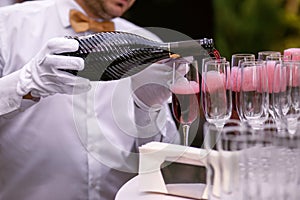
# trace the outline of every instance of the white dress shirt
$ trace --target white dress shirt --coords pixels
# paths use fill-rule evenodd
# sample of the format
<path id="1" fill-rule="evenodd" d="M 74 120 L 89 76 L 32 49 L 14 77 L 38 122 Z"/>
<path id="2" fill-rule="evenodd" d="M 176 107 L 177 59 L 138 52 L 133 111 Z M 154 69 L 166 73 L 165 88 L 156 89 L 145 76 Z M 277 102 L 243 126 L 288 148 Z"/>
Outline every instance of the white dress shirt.
<path id="1" fill-rule="evenodd" d="M 0 2 L 0 6 L 5 6 L 10 5 L 15 3 L 15 1 L 13 0 L 1 0 Z"/>
<path id="2" fill-rule="evenodd" d="M 58 94 L 44 98 L 35 103 L 19 99 L 14 90 L 18 75 L 16 71 L 29 61 L 50 38 L 77 34 L 71 28 L 69 23 L 68 14 L 71 8 L 82 10 L 73 0 L 46 0 L 42 1 L 36 1 L 0 8 L 0 78 L 0 108 L 2 116 L 0 116 L 0 200 L 112 200 L 119 188 L 137 172 L 138 162 L 137 146 L 151 140 L 155 140 L 167 142 L 178 142 L 178 132 L 167 108 L 161 110 L 155 117 L 155 122 L 159 127 L 160 133 L 156 129 L 144 136 L 137 128 L 134 122 L 136 118 L 142 119 L 144 115 L 136 116 L 142 113 L 135 110 L 132 98 L 129 78 L 116 81 L 104 82 L 92 82 L 92 90 L 85 94 L 71 96 Z M 116 30 L 145 34 L 156 39 L 154 35 L 121 18 L 114 19 Z M 12 111 L 14 111 L 14 115 L 3 115 Z"/>

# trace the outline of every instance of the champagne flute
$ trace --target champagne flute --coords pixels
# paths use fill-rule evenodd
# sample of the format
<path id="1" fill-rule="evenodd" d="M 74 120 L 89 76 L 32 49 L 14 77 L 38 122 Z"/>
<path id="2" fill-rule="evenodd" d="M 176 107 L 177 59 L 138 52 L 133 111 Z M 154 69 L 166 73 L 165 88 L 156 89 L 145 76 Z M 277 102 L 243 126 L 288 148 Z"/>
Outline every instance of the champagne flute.
<path id="1" fill-rule="evenodd" d="M 226 120 L 224 126 L 221 131 L 215 125 L 205 121 L 203 128 L 204 139 L 203 140 L 203 144 L 207 154 L 206 166 L 207 170 L 207 174 L 206 183 L 208 191 L 208 199 L 213 200 L 221 200 L 221 194 L 223 178 L 229 174 L 225 173 L 223 168 L 222 170 L 222 166 L 221 159 L 219 150 L 217 147 L 221 145 L 217 143 L 221 142 L 220 141 L 222 132 L 226 131 L 226 129 L 234 127 L 237 128 L 242 128 L 243 126 L 242 122 L 238 120 L 232 119 Z M 228 167 L 227 170 L 231 170 Z"/>
<path id="2" fill-rule="evenodd" d="M 210 61 L 206 62 L 202 75 L 202 85 L 201 90 L 203 110 L 205 117 L 208 122 L 213 124 L 221 130 L 225 124 L 226 120 L 230 119 L 232 111 L 232 95 L 231 90 L 230 67 L 230 63 L 227 61 L 217 60 L 219 61 Z"/>
<path id="3" fill-rule="evenodd" d="M 291 98 L 293 107 L 295 110 L 295 114 L 298 119 L 296 120 L 299 120 L 299 98 L 299 83 L 300 79 L 299 74 L 299 63 L 293 65 L 293 69 L 291 74 L 289 77 L 290 79 L 294 79 L 292 81 L 292 87 L 289 87 L 289 89 L 292 88 L 291 91 Z M 300 62 L 300 48 L 289 48 L 284 50 L 284 55 L 286 59 L 285 60 L 293 61 L 297 61 Z M 292 119 L 293 123 L 295 123 L 296 119 Z M 294 124 L 293 126 L 295 126 Z"/>
<path id="4" fill-rule="evenodd" d="M 255 55 L 251 53 L 236 53 L 231 56 L 231 70 L 232 88 L 232 92 L 233 96 L 232 99 L 233 109 L 232 113 L 234 118 L 238 119 L 238 118 L 242 121 L 245 121 L 245 119 L 242 115 L 239 108 L 240 104 L 240 96 L 241 76 L 241 63 L 245 61 L 251 61 L 255 60 Z M 236 117 L 234 116 L 238 115 L 238 117 Z"/>
<path id="5" fill-rule="evenodd" d="M 268 118 L 269 99 L 268 88 L 267 73 L 264 61 L 246 61 L 241 64 L 241 77 L 240 100 L 240 111 L 245 120 L 249 123 L 252 128 L 258 130 L 262 125 Z"/>
<path id="6" fill-rule="evenodd" d="M 295 134 L 297 130 L 298 119 L 300 115 L 300 61 L 283 61 L 281 65 L 279 64 L 276 65 L 274 76 L 272 102 L 273 100 L 273 108 L 274 112 L 278 115 L 284 125 L 285 124 L 290 134 Z"/>
<path id="7" fill-rule="evenodd" d="M 277 121 L 278 117 L 276 113 L 273 108 L 273 100 L 272 102 L 273 94 L 273 89 L 274 81 L 275 69 L 277 65 L 277 71 L 282 66 L 282 62 L 285 61 L 289 60 L 289 56 L 283 55 L 277 55 L 273 54 L 266 57 L 266 67 L 268 80 L 269 96 L 269 112 L 272 118 L 276 121 Z M 276 83 L 276 88 L 279 84 L 281 83 Z"/>
<path id="8" fill-rule="evenodd" d="M 259 51 L 258 54 L 258 58 L 257 60 L 265 61 L 266 65 L 266 69 L 268 73 L 267 72 L 268 77 L 269 93 L 269 113 L 274 120 L 275 120 L 275 118 L 273 110 L 271 107 L 272 107 L 272 101 L 270 101 L 272 97 L 272 89 L 274 70 L 274 66 L 276 63 L 276 61 L 280 62 L 284 57 L 279 51 L 265 50 L 267 51 Z"/>
<path id="9" fill-rule="evenodd" d="M 190 62 L 186 61 L 179 60 L 174 62 L 173 67 L 173 77 L 172 81 L 170 85 L 170 89 L 172 93 L 172 111 L 175 118 L 182 125 L 183 131 L 183 145 L 188 147 L 189 143 L 188 141 L 190 125 L 196 120 L 200 113 L 200 91 L 199 80 L 198 65 L 196 59 Z"/>
<path id="10" fill-rule="evenodd" d="M 207 58 L 203 58 L 202 61 L 202 66 L 201 70 L 202 69 L 201 71 L 200 80 L 202 79 L 202 75 L 204 72 L 206 62 L 211 61 L 221 61 L 223 62 L 224 61 L 225 63 L 226 59 L 225 57 L 218 57 L 220 58 L 214 57 L 205 57 Z M 203 111 L 203 106 L 204 108 L 203 101 L 202 97 L 203 97 L 201 94 L 201 98 L 200 100 L 202 108 L 201 111 Z M 202 85 L 202 82 L 200 82 L 201 83 Z M 201 84 L 200 86 L 201 89 Z M 201 114 L 203 114 L 202 112 Z"/>

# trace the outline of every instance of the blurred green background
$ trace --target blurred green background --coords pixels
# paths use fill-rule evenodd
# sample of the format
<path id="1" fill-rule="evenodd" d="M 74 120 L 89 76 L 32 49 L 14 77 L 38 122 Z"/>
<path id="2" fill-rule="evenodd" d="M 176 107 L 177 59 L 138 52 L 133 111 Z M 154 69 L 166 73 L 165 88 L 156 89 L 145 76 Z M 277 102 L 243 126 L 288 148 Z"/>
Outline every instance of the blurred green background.
<path id="1" fill-rule="evenodd" d="M 214 39 L 216 47 L 228 60 L 233 53 L 244 52 L 249 52 L 257 54 L 258 51 L 267 50 L 276 50 L 282 52 L 285 48 L 296 47 L 300 47 L 300 19 L 299 8 L 300 0 L 209 0 L 205 1 L 201 0 L 151 0 L 145 1 L 137 0 L 134 6 L 126 15 L 128 19 L 144 27 L 150 26 L 167 28 L 181 32 L 195 39 L 206 37 L 210 37 Z"/>
<path id="2" fill-rule="evenodd" d="M 229 58 L 233 53 L 240 52 L 251 52 L 257 54 L 258 51 L 265 50 L 273 50 L 282 51 L 286 48 L 300 46 L 300 29 L 299 6 L 299 0 L 246 0 L 242 1 L 238 0 L 213 0 L 214 16 L 214 36 L 217 48 L 218 47 L 223 55 Z"/>
<path id="3" fill-rule="evenodd" d="M 126 13 L 125 17 L 137 24 L 143 27 L 160 27 L 175 30 L 187 35 L 194 39 L 199 39 L 205 37 L 214 39 L 216 48 L 220 51 L 221 55 L 231 61 L 231 55 L 235 53 L 252 53 L 256 54 L 260 51 L 271 50 L 283 52 L 284 49 L 294 47 L 300 47 L 300 14 L 299 12 L 300 0 L 136 0 L 134 6 Z M 201 147 L 203 139 L 203 124 L 205 121 L 204 117 L 200 117 L 198 122 L 192 124 L 190 138 L 193 146 Z M 162 38 L 166 41 L 176 40 L 177 38 L 168 38 Z"/>

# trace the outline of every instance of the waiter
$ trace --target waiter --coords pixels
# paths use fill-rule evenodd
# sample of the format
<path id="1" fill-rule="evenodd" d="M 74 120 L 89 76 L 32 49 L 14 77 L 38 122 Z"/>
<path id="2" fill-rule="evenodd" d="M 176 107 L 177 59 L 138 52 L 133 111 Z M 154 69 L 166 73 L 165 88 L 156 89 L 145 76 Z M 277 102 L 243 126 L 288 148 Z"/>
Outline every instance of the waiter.
<path id="1" fill-rule="evenodd" d="M 68 69 L 83 70 L 85 66 L 82 58 L 58 55 L 63 52 L 77 51 L 78 47 L 78 41 L 71 39 L 67 39 L 63 36 L 86 35 L 99 31 L 91 28 L 91 23 L 104 22 L 109 30 L 124 31 L 135 33 L 156 40 L 160 40 L 155 35 L 120 17 L 126 11 L 133 5 L 134 0 L 44 0 L 28 2 L 0 8 L 0 144 L 0 200 L 13 200 L 112 200 L 120 187 L 137 173 L 138 161 L 138 146 L 148 141 L 178 142 L 178 133 L 167 106 L 166 101 L 169 97 L 169 92 L 167 88 L 167 81 L 171 79 L 171 69 L 167 63 L 154 65 L 131 78 L 107 82 L 92 82 L 88 80 L 57 69 Z M 100 30 L 105 30 L 100 24 Z"/>

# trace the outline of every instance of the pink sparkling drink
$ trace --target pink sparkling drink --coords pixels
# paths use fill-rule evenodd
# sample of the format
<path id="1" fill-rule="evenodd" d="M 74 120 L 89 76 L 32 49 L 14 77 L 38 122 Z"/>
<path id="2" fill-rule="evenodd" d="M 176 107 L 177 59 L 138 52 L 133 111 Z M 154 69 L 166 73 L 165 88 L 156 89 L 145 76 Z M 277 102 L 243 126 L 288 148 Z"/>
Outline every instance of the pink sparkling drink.
<path id="1" fill-rule="evenodd" d="M 206 72 L 202 75 L 205 77 L 202 81 L 202 104 L 205 115 L 208 122 L 212 123 L 216 122 L 217 123 L 221 123 L 225 120 L 230 118 L 231 114 L 231 89 L 230 91 L 231 86 L 230 79 L 227 79 L 225 73 L 221 73 L 217 71 L 210 71 Z"/>
<path id="2" fill-rule="evenodd" d="M 172 94 L 172 107 L 174 115 L 174 116 L 179 123 L 186 124 L 190 124 L 199 116 L 200 108 L 199 110 L 200 104 L 199 85 L 197 82 L 193 81 L 180 81 L 170 87 Z"/>

